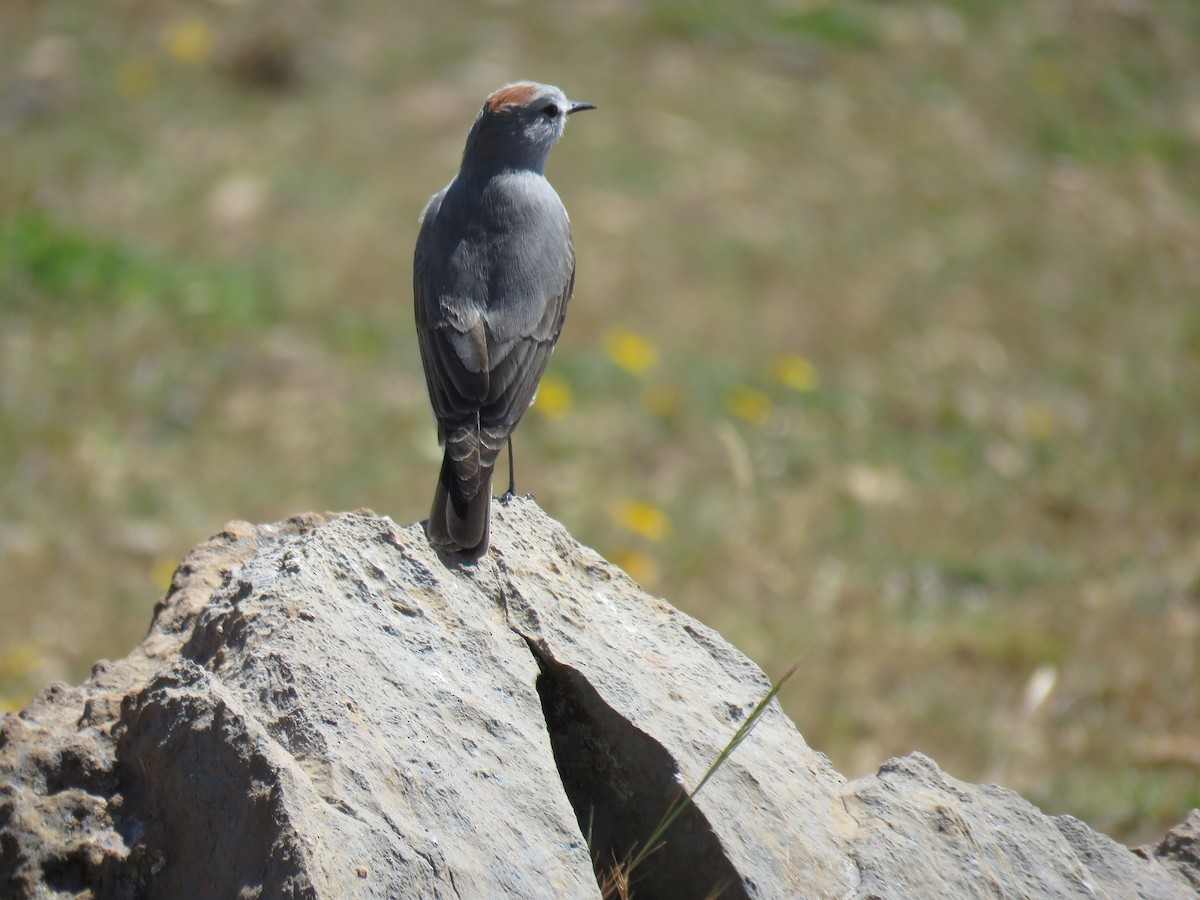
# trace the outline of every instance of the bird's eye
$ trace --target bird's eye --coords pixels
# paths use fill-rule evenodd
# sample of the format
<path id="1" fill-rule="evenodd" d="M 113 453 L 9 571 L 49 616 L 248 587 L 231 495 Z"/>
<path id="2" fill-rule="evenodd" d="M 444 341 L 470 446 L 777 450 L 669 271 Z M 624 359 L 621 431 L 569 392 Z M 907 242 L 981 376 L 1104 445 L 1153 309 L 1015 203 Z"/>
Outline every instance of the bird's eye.
<path id="1" fill-rule="evenodd" d="M 552 103 L 543 108 L 543 112 L 547 117 L 552 119 L 557 117 L 560 111 L 558 106 Z"/>

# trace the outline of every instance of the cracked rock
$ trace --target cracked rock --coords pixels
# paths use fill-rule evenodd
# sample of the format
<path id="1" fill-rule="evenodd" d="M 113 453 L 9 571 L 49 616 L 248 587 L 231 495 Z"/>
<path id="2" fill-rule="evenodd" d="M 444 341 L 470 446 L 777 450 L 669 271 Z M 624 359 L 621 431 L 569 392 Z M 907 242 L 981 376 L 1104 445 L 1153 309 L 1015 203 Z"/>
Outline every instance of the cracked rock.
<path id="1" fill-rule="evenodd" d="M 52 685 L 0 726 L 0 897 L 595 898 L 606 868 L 642 845 L 667 808 L 696 783 L 770 686 L 760 670 L 714 632 L 633 584 L 621 571 L 578 543 L 527 499 L 495 505 L 492 552 L 475 566 L 446 566 L 430 549 L 419 525 L 402 528 L 369 512 L 300 517 L 274 525 L 231 524 L 184 559 L 144 641 L 122 661 L 98 663 L 84 685 Z M 889 761 L 872 777 L 848 782 L 806 743 L 774 702 L 758 725 L 634 875 L 638 899 L 723 897 L 1193 897 L 1199 880 L 1194 821 L 1136 854 L 1069 817 L 1049 818 L 1009 790 L 957 782 L 920 755 Z"/>

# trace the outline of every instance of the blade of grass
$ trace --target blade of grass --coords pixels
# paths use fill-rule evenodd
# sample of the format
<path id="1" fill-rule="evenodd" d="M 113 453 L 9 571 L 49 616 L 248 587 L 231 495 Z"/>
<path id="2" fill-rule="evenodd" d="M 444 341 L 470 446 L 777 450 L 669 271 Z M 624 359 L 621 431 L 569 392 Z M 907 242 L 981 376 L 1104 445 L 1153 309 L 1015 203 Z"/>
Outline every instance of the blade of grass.
<path id="1" fill-rule="evenodd" d="M 762 698 L 732 737 L 695 787 L 682 801 L 672 805 L 664 815 L 656 828 L 627 866 L 626 871 L 630 874 L 651 854 L 657 849 L 663 836 L 711 778 L 724 764 L 741 743 L 746 739 L 760 720 L 770 702 L 777 696 L 787 682 L 801 666 L 798 660 L 774 683 L 766 695 Z"/>

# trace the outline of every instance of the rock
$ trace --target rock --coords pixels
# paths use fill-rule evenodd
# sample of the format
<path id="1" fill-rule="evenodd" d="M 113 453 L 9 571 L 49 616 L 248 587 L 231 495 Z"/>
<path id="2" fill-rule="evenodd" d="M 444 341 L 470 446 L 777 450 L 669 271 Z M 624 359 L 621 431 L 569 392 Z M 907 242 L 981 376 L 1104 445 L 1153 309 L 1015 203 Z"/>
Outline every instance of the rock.
<path id="1" fill-rule="evenodd" d="M 1189 884 L 1200 898 L 1200 809 L 1193 809 L 1182 823 L 1169 831 L 1156 846 L 1138 848 L 1135 852 L 1144 859 L 1157 859 L 1177 872 Z"/>
<path id="2" fill-rule="evenodd" d="M 53 685 L 0 726 L 0 897 L 599 897 L 593 858 L 602 871 L 641 845 L 682 789 L 694 786 L 770 686 L 762 672 L 716 633 L 638 587 L 524 499 L 495 506 L 492 552 L 476 566 L 447 566 L 431 551 L 419 526 L 402 527 L 368 512 L 302 517 L 270 526 L 231 525 L 185 558 L 144 642 L 121 662 L 101 662 L 79 688 Z M 767 897 L 1194 897 L 1200 880 L 1196 814 L 1155 847 L 1134 853 L 1068 817 L 1049 818 L 1009 790 L 958 783 L 920 754 L 888 762 L 872 777 L 848 782 L 810 748 L 775 702 L 634 875 L 637 898 Z"/>

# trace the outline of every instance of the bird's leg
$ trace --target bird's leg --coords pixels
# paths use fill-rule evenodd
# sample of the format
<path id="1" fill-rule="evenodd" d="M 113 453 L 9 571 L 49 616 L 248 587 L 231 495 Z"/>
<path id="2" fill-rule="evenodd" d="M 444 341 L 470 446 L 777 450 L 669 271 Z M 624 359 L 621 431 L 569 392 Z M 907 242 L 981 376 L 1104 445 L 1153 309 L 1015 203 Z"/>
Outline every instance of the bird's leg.
<path id="1" fill-rule="evenodd" d="M 505 498 L 515 497 L 515 469 L 513 453 L 512 437 L 510 433 L 508 440 L 509 479 L 509 483 Z"/>

